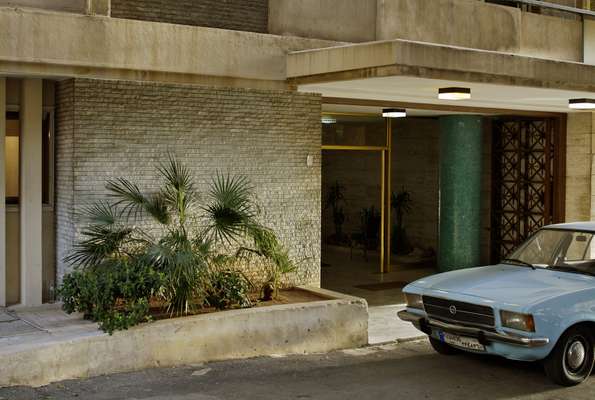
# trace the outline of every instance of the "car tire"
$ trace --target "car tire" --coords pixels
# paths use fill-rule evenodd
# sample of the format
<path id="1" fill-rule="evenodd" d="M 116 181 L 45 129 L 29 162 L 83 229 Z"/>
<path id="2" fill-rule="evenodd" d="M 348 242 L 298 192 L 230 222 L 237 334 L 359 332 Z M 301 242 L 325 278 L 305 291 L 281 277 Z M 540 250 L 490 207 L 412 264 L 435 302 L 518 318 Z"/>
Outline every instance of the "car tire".
<path id="1" fill-rule="evenodd" d="M 595 361 L 594 338 L 590 330 L 585 327 L 577 326 L 570 329 L 563 334 L 550 354 L 543 362 L 546 375 L 554 382 L 563 386 L 573 386 L 581 383 L 590 376 L 594 366 Z"/>
<path id="2" fill-rule="evenodd" d="M 456 355 L 461 353 L 461 350 L 458 349 L 448 344 L 444 343 L 439 340 L 432 337 L 429 338 L 432 348 L 438 353 L 444 355 Z"/>

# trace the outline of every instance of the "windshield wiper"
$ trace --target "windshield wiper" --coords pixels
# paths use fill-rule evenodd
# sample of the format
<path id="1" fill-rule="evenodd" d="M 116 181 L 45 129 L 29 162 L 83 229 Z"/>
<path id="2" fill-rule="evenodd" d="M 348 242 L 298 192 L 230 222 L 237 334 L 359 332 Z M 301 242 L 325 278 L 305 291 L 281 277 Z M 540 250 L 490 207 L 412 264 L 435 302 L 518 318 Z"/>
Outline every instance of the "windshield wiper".
<path id="1" fill-rule="evenodd" d="M 593 276 L 595 276 L 595 272 L 588 271 L 580 269 L 575 267 L 567 266 L 553 266 L 548 269 L 564 272 L 575 273 L 576 273 L 588 275 Z"/>
<path id="2" fill-rule="evenodd" d="M 537 268 L 532 264 L 522 260 L 514 258 L 507 258 L 505 259 L 504 259 L 500 262 L 511 264 L 511 263 L 515 264 L 519 264 L 530 267 L 531 268 L 534 270 Z"/>

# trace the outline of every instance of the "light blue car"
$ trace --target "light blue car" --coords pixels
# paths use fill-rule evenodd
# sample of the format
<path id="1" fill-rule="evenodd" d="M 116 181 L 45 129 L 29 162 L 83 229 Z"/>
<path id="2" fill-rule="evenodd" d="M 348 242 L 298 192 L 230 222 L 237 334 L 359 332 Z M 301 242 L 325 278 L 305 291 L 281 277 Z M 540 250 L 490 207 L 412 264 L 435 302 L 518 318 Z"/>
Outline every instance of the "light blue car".
<path id="1" fill-rule="evenodd" d="M 408 307 L 398 315 L 401 319 L 412 323 L 430 337 L 430 343 L 439 354 L 453 354 L 462 350 L 470 352 L 498 355 L 512 360 L 535 361 L 542 360 L 546 374 L 556 383 L 567 386 L 579 384 L 592 374 L 595 356 L 595 222 L 552 225 L 541 229 L 516 250 L 509 258 L 496 265 L 459 270 L 440 274 L 417 280 L 404 288 Z"/>

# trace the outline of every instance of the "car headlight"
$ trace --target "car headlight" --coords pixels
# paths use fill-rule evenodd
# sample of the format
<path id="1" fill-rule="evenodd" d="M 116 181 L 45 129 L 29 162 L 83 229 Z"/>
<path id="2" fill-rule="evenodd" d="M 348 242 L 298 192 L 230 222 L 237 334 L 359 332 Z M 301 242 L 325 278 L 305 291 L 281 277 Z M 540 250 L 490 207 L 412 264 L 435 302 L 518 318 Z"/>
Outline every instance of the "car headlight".
<path id="1" fill-rule="evenodd" d="M 508 328 L 530 332 L 535 332 L 535 324 L 533 316 L 529 314 L 525 314 L 514 312 L 502 310 L 500 312 L 501 322 L 502 326 Z"/>
<path id="2" fill-rule="evenodd" d="M 407 303 L 407 307 L 412 308 L 419 309 L 423 310 L 423 303 L 422 296 L 417 294 L 405 293 L 406 301 Z"/>

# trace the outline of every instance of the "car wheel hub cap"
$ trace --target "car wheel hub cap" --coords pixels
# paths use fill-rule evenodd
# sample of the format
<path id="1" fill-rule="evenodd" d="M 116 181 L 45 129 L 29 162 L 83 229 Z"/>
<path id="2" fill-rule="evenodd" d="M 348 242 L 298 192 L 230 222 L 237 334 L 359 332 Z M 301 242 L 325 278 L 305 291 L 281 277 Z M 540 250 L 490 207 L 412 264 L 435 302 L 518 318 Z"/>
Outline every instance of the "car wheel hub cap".
<path id="1" fill-rule="evenodd" d="M 579 341 L 575 341 L 568 347 L 567 354 L 567 362 L 570 369 L 575 370 L 579 369 L 585 361 L 586 355 L 585 346 Z"/>

